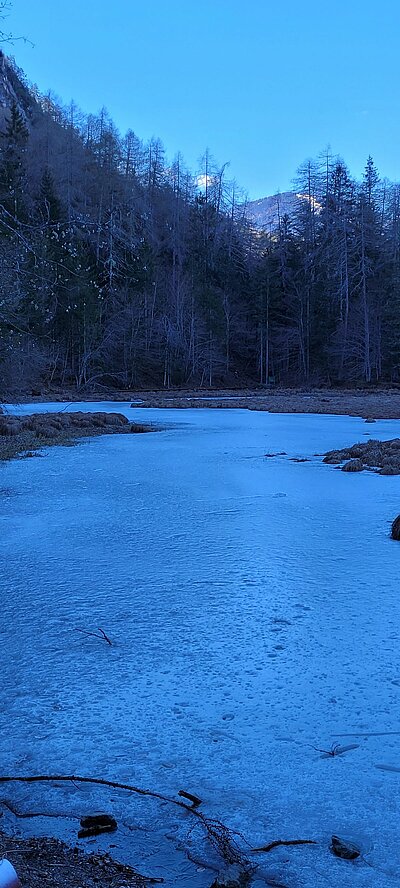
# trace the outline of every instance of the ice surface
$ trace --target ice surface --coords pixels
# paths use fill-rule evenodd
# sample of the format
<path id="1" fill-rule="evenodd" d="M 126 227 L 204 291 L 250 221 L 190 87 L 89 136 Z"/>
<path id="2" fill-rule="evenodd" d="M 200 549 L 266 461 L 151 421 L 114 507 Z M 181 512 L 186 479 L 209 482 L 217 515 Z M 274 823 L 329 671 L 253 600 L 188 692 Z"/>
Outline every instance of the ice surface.
<path id="1" fill-rule="evenodd" d="M 203 798 L 205 812 L 244 834 L 253 848 L 277 839 L 316 839 L 318 846 L 284 848 L 256 857 L 264 871 L 290 886 L 372 888 L 392 885 L 400 876 L 400 782 L 399 545 L 389 539 L 390 522 L 400 511 L 400 477 L 381 477 L 371 473 L 349 475 L 323 463 L 315 454 L 365 440 L 371 429 L 361 419 L 335 416 L 283 415 L 237 410 L 146 410 L 116 403 L 69 404 L 68 410 L 122 410 L 129 418 L 160 425 L 162 431 L 152 435 L 113 435 L 88 439 L 76 448 L 48 448 L 45 457 L 0 465 L 1 646 L 0 739 L 2 773 L 80 773 L 135 783 L 173 796 L 182 788 Z M 213 876 L 177 853 L 190 824 L 163 805 L 98 789 L 2 786 L 0 794 L 22 810 L 79 814 L 105 808 L 127 825 L 102 844 L 152 875 L 165 877 L 167 885 L 208 886 Z M 351 863 L 333 858 L 328 849 L 332 833 L 360 845 L 365 860 Z M 399 421 L 378 421 L 369 436 L 383 439 L 400 436 Z M 76 626 L 94 630 L 100 625 L 113 641 L 113 646 L 75 631 Z M 9 408 L 19 413 L 60 409 L 60 404 L 36 404 Z M 190 838 L 193 857 L 207 858 L 195 835 Z M 337 744 L 342 748 L 341 755 L 323 755 Z M 281 451 L 288 455 L 265 460 L 264 454 Z M 29 829 L 50 828 L 32 819 Z M 309 462 L 293 463 L 289 457 L 309 457 Z"/>

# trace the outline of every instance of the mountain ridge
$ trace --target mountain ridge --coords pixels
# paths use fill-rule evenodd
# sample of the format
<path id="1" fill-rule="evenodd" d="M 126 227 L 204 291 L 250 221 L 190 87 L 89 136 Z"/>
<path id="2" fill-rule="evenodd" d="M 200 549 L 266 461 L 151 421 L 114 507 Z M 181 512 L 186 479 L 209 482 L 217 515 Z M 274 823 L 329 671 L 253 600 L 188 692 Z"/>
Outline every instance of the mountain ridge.
<path id="1" fill-rule="evenodd" d="M 247 215 L 257 228 L 267 230 L 276 230 L 279 226 L 279 219 L 286 215 L 291 216 L 297 208 L 299 203 L 299 196 L 294 192 L 288 191 L 281 193 L 277 193 L 273 195 L 268 195 L 262 198 L 248 202 L 246 209 Z"/>

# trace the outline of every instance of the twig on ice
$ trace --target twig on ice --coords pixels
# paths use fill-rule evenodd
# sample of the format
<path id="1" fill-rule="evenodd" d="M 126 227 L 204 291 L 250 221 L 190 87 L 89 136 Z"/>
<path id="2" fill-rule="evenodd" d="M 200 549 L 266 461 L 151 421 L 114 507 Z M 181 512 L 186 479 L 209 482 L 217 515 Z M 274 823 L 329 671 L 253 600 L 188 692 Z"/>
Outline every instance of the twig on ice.
<path id="1" fill-rule="evenodd" d="M 99 632 L 103 635 L 102 636 L 109 645 L 111 646 L 112 644 L 111 640 L 109 638 L 101 627 L 98 627 Z"/>
<path id="2" fill-rule="evenodd" d="M 101 627 L 97 627 L 99 631 L 95 632 L 80 628 L 75 628 L 75 631 L 77 631 L 88 636 L 91 636 L 99 639 L 104 640 L 112 647 L 112 642 Z"/>
<path id="3" fill-rule="evenodd" d="M 344 746 L 334 742 L 329 750 L 315 747 L 315 746 L 312 747 L 314 750 L 322 753 L 322 758 L 330 758 L 337 757 L 342 755 L 346 752 L 359 748 L 359 744 L 351 744 Z"/>

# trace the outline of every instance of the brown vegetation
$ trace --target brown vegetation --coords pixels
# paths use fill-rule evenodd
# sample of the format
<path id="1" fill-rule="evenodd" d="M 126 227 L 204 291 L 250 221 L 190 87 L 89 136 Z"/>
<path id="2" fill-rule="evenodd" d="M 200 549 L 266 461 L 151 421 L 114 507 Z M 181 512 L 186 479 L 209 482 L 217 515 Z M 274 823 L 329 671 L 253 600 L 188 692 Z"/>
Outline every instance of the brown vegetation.
<path id="1" fill-rule="evenodd" d="M 351 389 L 327 388 L 298 388 L 271 387 L 224 389 L 207 389 L 203 388 L 150 390 L 140 389 L 118 390 L 114 388 L 94 388 L 85 389 L 84 397 L 86 401 L 96 402 L 100 399 L 132 404 L 134 408 L 190 409 L 203 407 L 223 409 L 236 408 L 277 413 L 344 415 L 360 416 L 364 418 L 366 423 L 372 423 L 379 419 L 400 418 L 400 389 L 396 387 L 388 388 L 355 388 Z M 40 397 L 41 401 L 62 403 L 82 401 L 82 392 L 68 388 L 51 387 L 37 392 L 19 393 L 20 403 L 29 403 L 33 397 Z"/>
<path id="2" fill-rule="evenodd" d="M 0 832 L 0 846 L 1 854 L 11 861 L 17 872 L 23 886 L 31 888 L 64 888 L 94 888 L 99 885 L 103 888 L 126 888 L 127 884 L 133 888 L 145 888 L 156 882 L 142 876 L 131 867 L 112 860 L 108 854 L 87 854 L 77 847 L 70 848 L 60 841 L 52 838 L 30 838 L 26 839 L 8 836 Z"/>
<path id="3" fill-rule="evenodd" d="M 343 462 L 342 470 L 348 472 L 357 472 L 366 469 L 377 472 L 382 475 L 396 475 L 400 474 L 400 439 L 396 438 L 391 440 L 385 441 L 370 440 L 365 443 L 358 443 L 349 448 L 330 451 L 325 454 L 324 462 L 334 465 L 339 465 Z"/>
<path id="4" fill-rule="evenodd" d="M 192 390 L 150 391 L 122 392 L 118 395 L 109 393 L 113 399 L 132 400 L 132 407 L 176 409 L 211 408 L 218 409 L 237 408 L 278 413 L 345 415 L 361 416 L 369 423 L 385 418 L 400 418 L 400 391 L 396 389 L 310 389 L 266 387 L 262 389 Z"/>
<path id="5" fill-rule="evenodd" d="M 34 414 L 27 416 L 16 416 L 4 413 L 0 415 L 0 459 L 6 460 L 18 456 L 33 456 L 32 451 L 51 445 L 67 445 L 72 443 L 78 438 L 105 434 L 126 433 L 139 433 L 153 430 L 150 426 L 139 424 L 132 424 L 123 414 L 101 412 L 91 413 L 77 412 L 73 413 L 61 412 L 57 413 Z"/>

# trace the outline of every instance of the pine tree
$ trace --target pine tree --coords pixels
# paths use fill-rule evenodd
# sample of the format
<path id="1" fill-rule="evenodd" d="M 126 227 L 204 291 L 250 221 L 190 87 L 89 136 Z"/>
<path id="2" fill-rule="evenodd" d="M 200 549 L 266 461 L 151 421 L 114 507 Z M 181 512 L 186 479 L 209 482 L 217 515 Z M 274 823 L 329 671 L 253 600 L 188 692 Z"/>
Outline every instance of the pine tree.
<path id="1" fill-rule="evenodd" d="M 15 102 L 13 102 L 7 123 L 5 133 L 0 135 L 0 202 L 7 212 L 16 220 L 24 218 L 26 213 L 25 205 L 26 201 L 26 185 L 25 158 L 29 134 L 25 121 Z"/>

